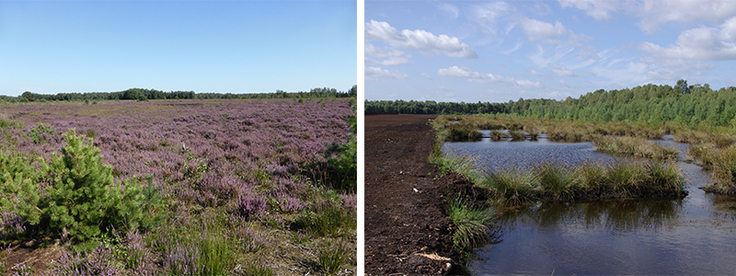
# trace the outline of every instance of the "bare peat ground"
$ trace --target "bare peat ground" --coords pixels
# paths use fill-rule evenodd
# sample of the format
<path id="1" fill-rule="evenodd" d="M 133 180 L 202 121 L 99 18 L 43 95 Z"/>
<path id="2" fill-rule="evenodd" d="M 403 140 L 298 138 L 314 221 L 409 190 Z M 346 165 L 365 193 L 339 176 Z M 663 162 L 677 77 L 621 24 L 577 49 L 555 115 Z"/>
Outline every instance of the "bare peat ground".
<path id="1" fill-rule="evenodd" d="M 471 186 L 459 175 L 452 173 L 440 178 L 435 178 L 439 173 L 435 165 L 427 161 L 434 142 L 434 134 L 427 122 L 436 116 L 424 115 L 371 115 L 365 117 L 365 269 L 366 275 L 404 275 L 455 274 L 457 270 L 464 262 L 460 254 L 452 249 L 452 228 L 447 216 L 447 197 L 467 189 Z M 448 270 L 448 263 L 452 263 L 452 269 Z"/>

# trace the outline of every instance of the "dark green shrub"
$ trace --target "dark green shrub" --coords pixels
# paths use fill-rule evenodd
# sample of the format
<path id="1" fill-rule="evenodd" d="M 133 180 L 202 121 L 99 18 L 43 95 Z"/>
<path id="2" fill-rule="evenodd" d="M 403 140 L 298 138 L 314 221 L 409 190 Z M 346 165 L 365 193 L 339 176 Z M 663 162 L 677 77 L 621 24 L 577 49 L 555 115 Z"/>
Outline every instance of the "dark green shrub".
<path id="1" fill-rule="evenodd" d="M 38 180 L 41 175 L 40 172 L 29 164 L 28 160 L 18 155 L 6 155 L 0 154 L 0 212 L 8 212 L 21 217 L 26 222 L 37 224 L 40 220 L 41 211 L 37 206 L 40 200 Z"/>
<path id="2" fill-rule="evenodd" d="M 51 185 L 45 189 L 46 194 L 41 203 L 43 214 L 49 221 L 49 231 L 59 233 L 63 236 L 67 234 L 82 240 L 97 236 L 113 228 L 129 230 L 136 229 L 145 214 L 141 211 L 142 189 L 135 181 L 126 181 L 123 186 L 113 183 L 112 167 L 101 163 L 100 150 L 93 146 L 92 138 L 85 143 L 85 136 L 78 136 L 73 129 L 63 136 L 67 144 L 62 150 L 61 156 L 54 155 L 47 169 Z"/>
<path id="3" fill-rule="evenodd" d="M 351 192 L 355 192 L 357 185 L 357 142 L 355 138 L 352 138 L 348 143 L 337 145 L 333 145 L 333 151 L 336 156 L 331 156 L 328 160 L 329 170 L 328 168 L 329 176 L 329 181 L 332 187 L 334 188 Z"/>

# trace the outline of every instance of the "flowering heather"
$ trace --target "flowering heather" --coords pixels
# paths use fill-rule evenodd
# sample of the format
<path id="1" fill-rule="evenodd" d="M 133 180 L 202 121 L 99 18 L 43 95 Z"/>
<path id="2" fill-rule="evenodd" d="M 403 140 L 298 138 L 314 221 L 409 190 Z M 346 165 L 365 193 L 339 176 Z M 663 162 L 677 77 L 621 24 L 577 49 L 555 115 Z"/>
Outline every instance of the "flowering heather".
<path id="1" fill-rule="evenodd" d="M 23 221 L 21 217 L 15 214 L 8 212 L 0 212 L 0 238 L 3 238 L 16 235 L 25 232 L 25 226 Z"/>
<path id="2" fill-rule="evenodd" d="M 194 200 L 206 205 L 223 205 L 224 201 L 246 197 L 252 194 L 241 195 L 241 187 L 246 186 L 272 188 L 262 196 L 283 196 L 298 192 L 303 183 L 295 177 L 308 170 L 307 164 L 326 161 L 323 153 L 330 144 L 347 142 L 350 131 L 346 118 L 354 113 L 347 100 L 328 99 L 299 102 L 288 100 L 197 101 L 103 102 L 96 105 L 83 105 L 79 103 L 63 103 L 1 106 L 0 112 L 25 125 L 23 129 L 9 129 L 16 141 L 17 150 L 26 154 L 43 156 L 45 160 L 50 160 L 51 153 L 60 151 L 64 144 L 61 134 L 72 127 L 80 134 L 93 134 L 94 144 L 101 149 L 104 163 L 113 166 L 116 180 L 153 175 L 156 184 L 186 183 L 189 185 L 168 185 L 170 192 L 188 194 Z M 45 142 L 35 143 L 31 135 L 41 129 L 54 129 L 53 135 L 41 134 Z M 289 209 L 300 209 L 297 203 L 285 207 Z"/>
<path id="3" fill-rule="evenodd" d="M 348 99 L 314 99 L 305 101 L 287 100 L 159 100 L 146 102 L 106 101 L 93 105 L 71 102 L 0 105 L 0 113 L 9 124 L 0 128 L 0 154 L 19 154 L 33 160 L 34 168 L 39 169 L 67 144 L 61 135 L 71 129 L 90 138 L 93 145 L 100 149 L 103 163 L 111 166 L 116 185 L 141 184 L 143 202 L 150 214 L 150 227 L 140 227 L 141 232 L 121 233 L 118 244 L 111 247 L 101 245 L 90 253 L 64 253 L 55 272 L 61 273 L 105 275 L 119 273 L 139 275 L 155 274 L 163 271 L 174 275 L 231 272 L 253 256 L 275 259 L 297 266 L 305 273 L 312 269 L 304 265 L 315 261 L 272 255 L 273 250 L 282 246 L 282 241 L 273 239 L 276 231 L 290 231 L 306 217 L 322 219 L 321 211 L 328 210 L 353 226 L 340 224 L 350 231 L 354 230 L 356 198 L 354 190 L 331 190 L 341 185 L 331 185 L 323 179 L 314 179 L 342 153 L 334 147 L 351 141 L 353 131 L 347 119 L 355 112 Z M 23 221 L 15 215 L 2 213 L 0 217 L 0 238 L 25 231 Z M 328 239 L 345 240 L 354 245 L 354 235 L 332 235 Z M 117 259 L 117 266 L 111 266 L 104 259 Z M 209 219 L 221 215 L 235 221 Z M 291 269 L 283 264 L 274 269 Z M 122 249 L 127 257 L 118 254 Z M 331 200 L 323 199 L 329 193 Z M 40 183 L 43 188 L 51 184 Z"/>

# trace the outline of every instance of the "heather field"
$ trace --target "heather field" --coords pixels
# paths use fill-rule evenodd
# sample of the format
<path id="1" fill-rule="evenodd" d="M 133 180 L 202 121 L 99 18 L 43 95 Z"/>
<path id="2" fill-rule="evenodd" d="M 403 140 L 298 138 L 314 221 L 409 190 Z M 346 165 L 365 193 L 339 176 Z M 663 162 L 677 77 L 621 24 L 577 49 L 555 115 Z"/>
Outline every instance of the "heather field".
<path id="1" fill-rule="evenodd" d="M 182 100 L 74 102 L 12 104 L 0 105 L 0 192 L 4 198 L 0 203 L 0 268 L 6 273 L 114 275 L 285 275 L 354 274 L 356 263 L 356 176 L 355 111 L 353 100 L 324 98 L 316 99 L 232 100 Z"/>

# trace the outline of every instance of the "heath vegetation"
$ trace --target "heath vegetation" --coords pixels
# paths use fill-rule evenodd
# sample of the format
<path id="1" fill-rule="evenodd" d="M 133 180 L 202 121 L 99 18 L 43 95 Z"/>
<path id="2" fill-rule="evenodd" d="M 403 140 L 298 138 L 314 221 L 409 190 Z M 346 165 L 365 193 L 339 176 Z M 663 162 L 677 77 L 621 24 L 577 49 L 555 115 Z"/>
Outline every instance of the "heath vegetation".
<path id="1" fill-rule="evenodd" d="M 0 105 L 0 243 L 5 249 L 0 257 L 12 255 L 17 245 L 29 240 L 40 240 L 39 250 L 56 246 L 62 250 L 60 259 L 48 260 L 45 274 L 64 275 L 90 274 L 173 275 L 233 275 L 343 274 L 356 266 L 356 126 L 354 102 L 348 98 L 313 98 L 229 100 L 152 100 L 143 101 L 107 101 L 95 98 L 93 104 L 78 102 L 41 102 L 39 95 L 26 95 L 25 103 Z M 23 273 L 19 268 L 12 268 L 1 258 L 3 273 Z M 138 95 L 157 95 L 154 91 L 138 91 Z"/>

